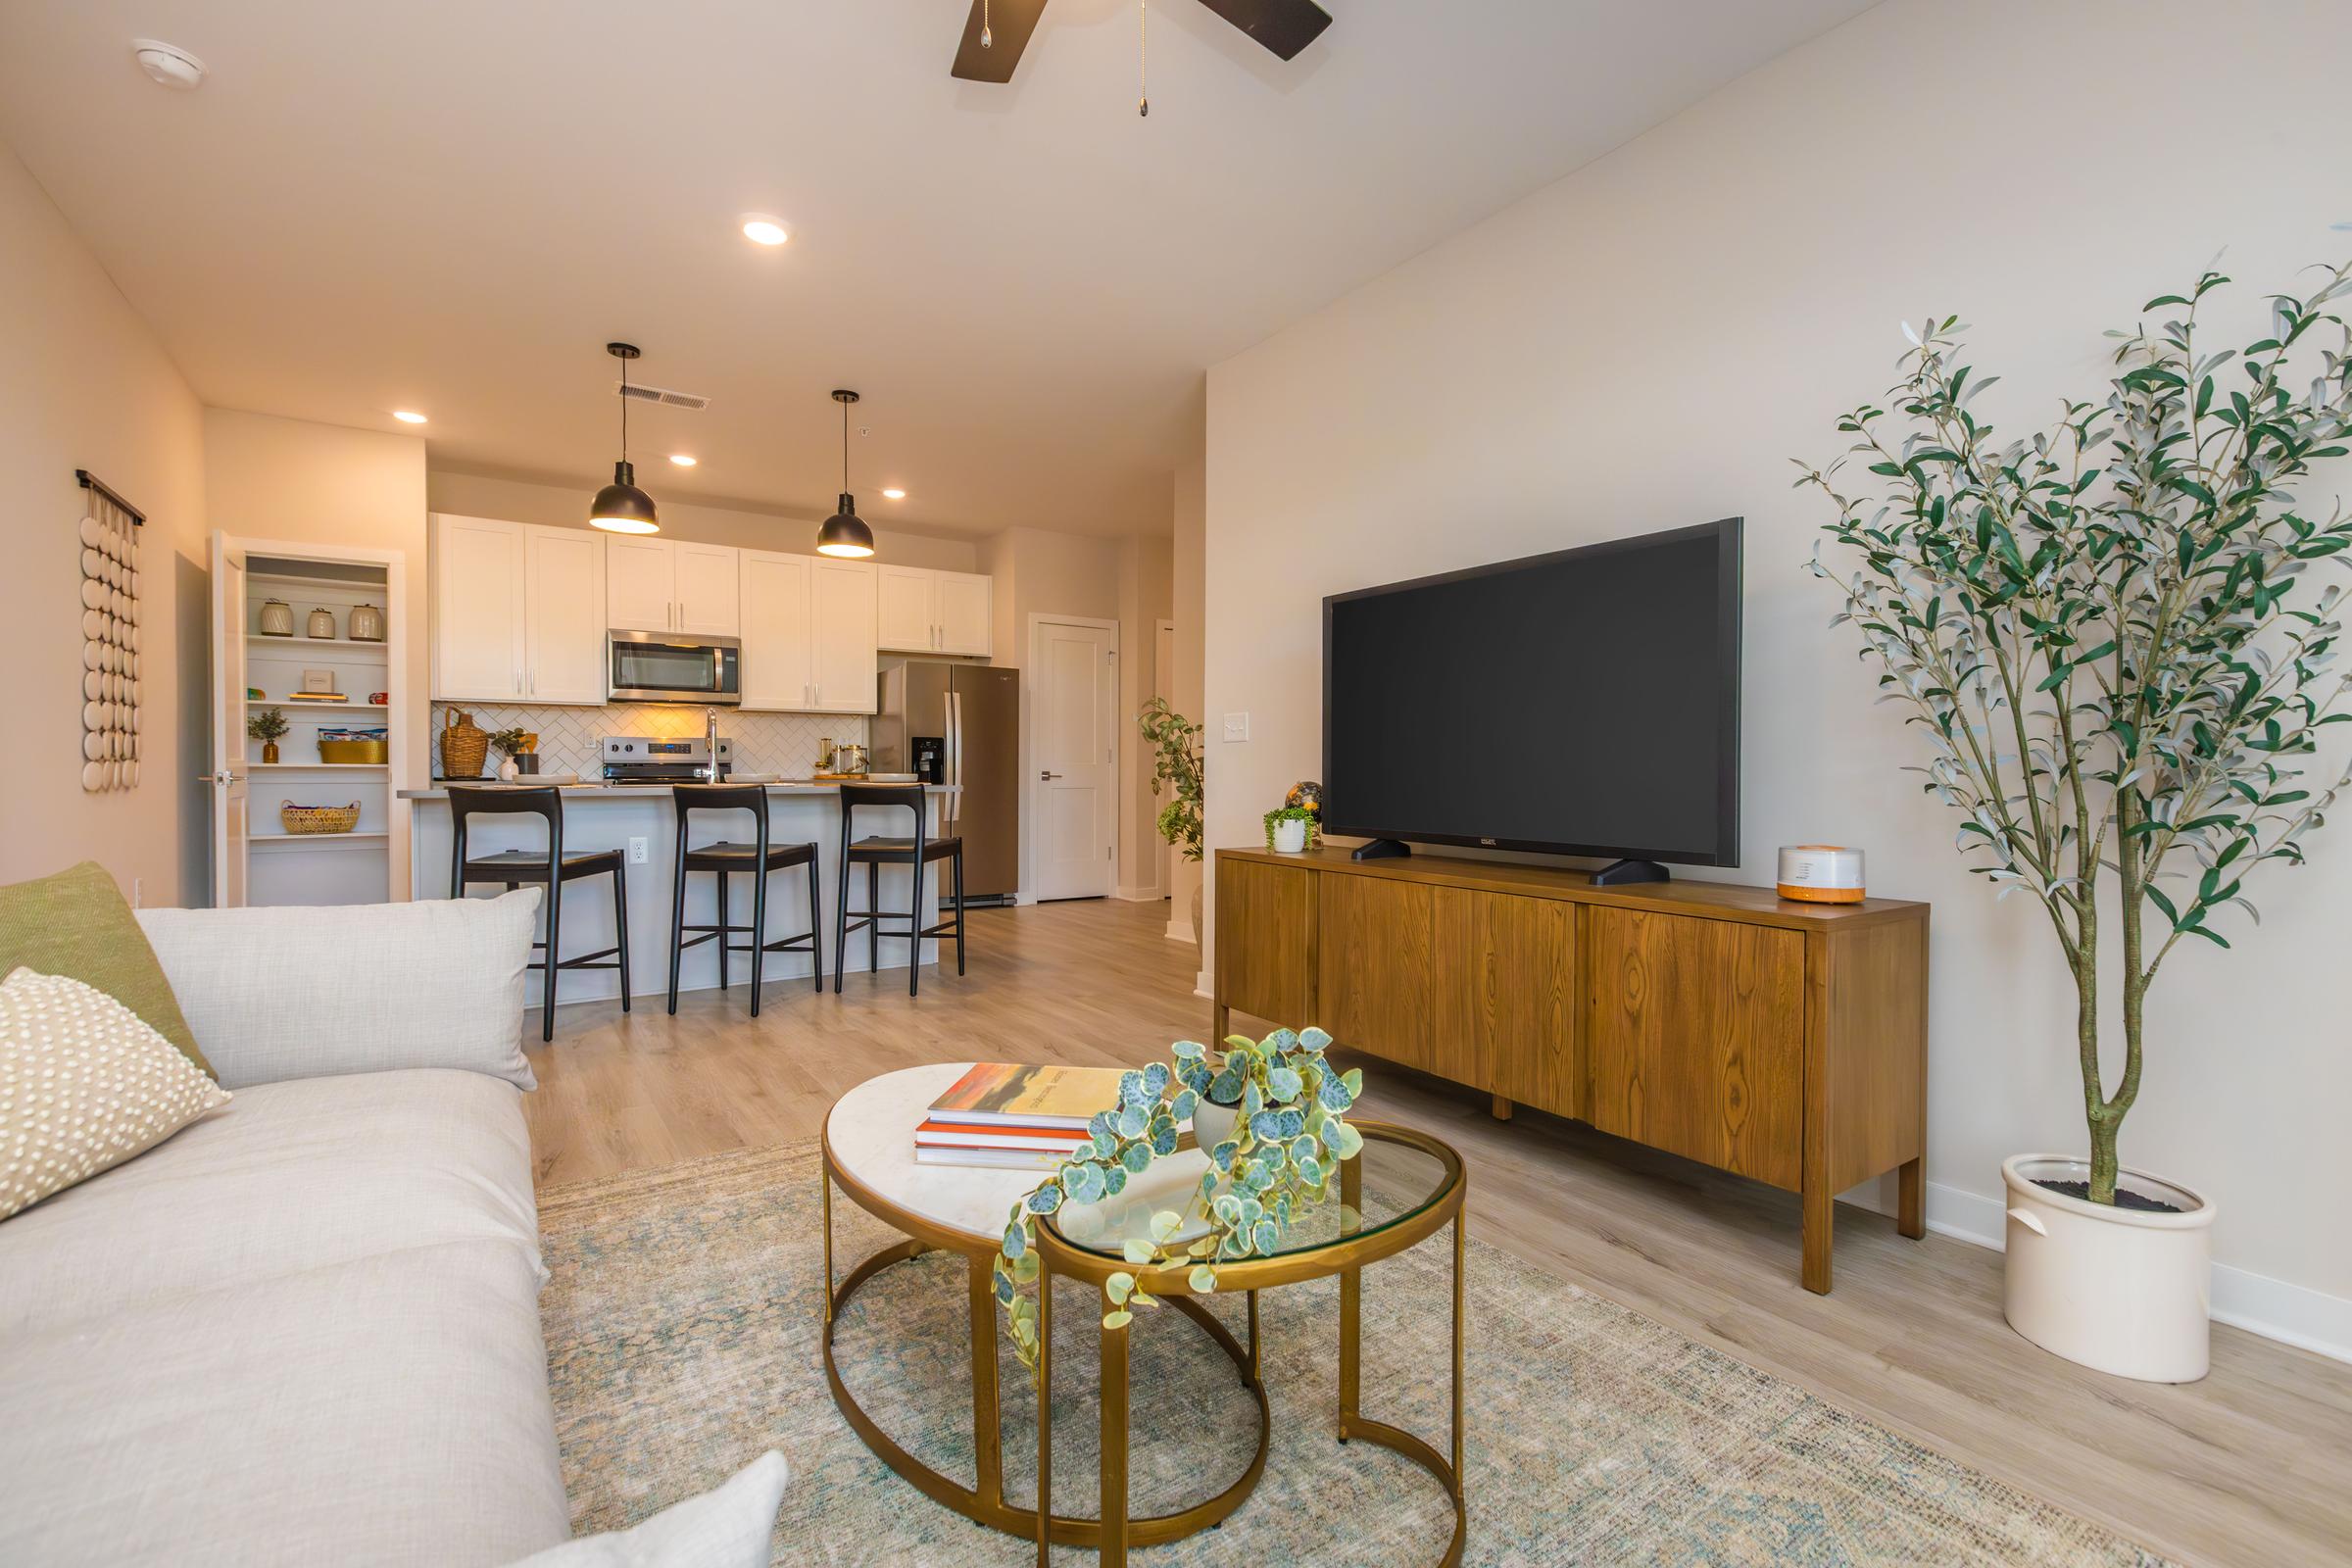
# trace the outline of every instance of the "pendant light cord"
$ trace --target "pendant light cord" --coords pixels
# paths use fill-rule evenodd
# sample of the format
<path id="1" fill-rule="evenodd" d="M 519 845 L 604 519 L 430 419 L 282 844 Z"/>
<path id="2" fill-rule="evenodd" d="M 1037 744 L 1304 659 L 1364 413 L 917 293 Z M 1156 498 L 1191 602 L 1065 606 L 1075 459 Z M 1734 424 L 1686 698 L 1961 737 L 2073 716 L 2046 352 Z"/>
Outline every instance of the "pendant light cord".
<path id="1" fill-rule="evenodd" d="M 626 464 L 626 414 L 628 400 L 628 385 L 626 377 L 628 361 L 625 357 L 621 361 L 622 368 L 620 398 L 621 412 L 620 429 L 621 461 Z"/>
<path id="2" fill-rule="evenodd" d="M 1139 118 L 1148 118 L 1149 112 L 1148 79 L 1148 0 L 1139 0 Z"/>
<path id="3" fill-rule="evenodd" d="M 843 401 L 841 405 L 843 410 L 843 493 L 848 494 L 848 464 L 849 436 L 848 416 L 849 402 Z"/>

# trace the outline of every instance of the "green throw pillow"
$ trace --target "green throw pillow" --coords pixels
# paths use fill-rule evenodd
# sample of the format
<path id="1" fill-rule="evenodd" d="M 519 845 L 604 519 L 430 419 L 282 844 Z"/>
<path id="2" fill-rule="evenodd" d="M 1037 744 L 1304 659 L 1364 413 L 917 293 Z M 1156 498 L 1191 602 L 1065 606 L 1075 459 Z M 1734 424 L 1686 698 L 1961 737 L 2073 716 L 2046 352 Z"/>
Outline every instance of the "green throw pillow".
<path id="1" fill-rule="evenodd" d="M 50 877 L 0 887 L 0 975 L 22 964 L 42 974 L 68 976 L 115 998 L 169 1041 L 208 1076 L 218 1077 L 198 1047 L 155 953 L 110 874 L 95 861 L 88 861 Z"/>

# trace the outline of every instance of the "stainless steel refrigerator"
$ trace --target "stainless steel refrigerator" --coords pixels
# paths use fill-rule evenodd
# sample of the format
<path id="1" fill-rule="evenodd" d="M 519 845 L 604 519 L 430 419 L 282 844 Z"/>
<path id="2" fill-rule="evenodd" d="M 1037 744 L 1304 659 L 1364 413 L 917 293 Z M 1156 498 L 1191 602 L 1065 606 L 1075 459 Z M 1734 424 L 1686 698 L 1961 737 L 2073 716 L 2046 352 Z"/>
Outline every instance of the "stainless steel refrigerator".
<path id="1" fill-rule="evenodd" d="M 870 726 L 873 771 L 918 771 L 934 781 L 961 786 L 943 814 L 954 813 L 951 830 L 963 838 L 966 902 L 1009 901 L 1017 891 L 1020 864 L 1019 814 L 1020 672 L 1016 669 L 929 661 L 909 661 L 880 673 L 878 710 Z"/>

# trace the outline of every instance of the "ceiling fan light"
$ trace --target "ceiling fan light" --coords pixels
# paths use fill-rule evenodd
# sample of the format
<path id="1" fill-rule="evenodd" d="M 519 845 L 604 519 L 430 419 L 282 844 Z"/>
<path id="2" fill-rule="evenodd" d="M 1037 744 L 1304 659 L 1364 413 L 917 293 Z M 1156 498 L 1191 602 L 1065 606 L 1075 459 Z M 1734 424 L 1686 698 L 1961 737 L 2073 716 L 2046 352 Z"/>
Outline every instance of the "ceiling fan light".
<path id="1" fill-rule="evenodd" d="M 632 464 L 622 461 L 615 464 L 614 481 L 598 492 L 591 506 L 590 526 L 612 532 L 638 534 L 658 533 L 660 529 L 656 506 L 649 494 L 635 486 Z"/>

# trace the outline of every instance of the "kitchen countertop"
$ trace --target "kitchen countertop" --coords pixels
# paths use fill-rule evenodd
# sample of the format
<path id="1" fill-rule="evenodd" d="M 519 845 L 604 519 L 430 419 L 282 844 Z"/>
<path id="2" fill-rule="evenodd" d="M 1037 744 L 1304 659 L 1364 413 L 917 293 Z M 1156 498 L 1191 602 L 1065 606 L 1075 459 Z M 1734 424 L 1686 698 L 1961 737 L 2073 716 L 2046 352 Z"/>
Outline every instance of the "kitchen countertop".
<path id="1" fill-rule="evenodd" d="M 615 798 L 667 798 L 673 786 L 666 782 L 612 784 L 576 781 L 553 785 L 567 798 L 609 797 Z M 841 787 L 838 781 L 794 780 L 751 777 L 726 781 L 762 787 L 772 795 L 796 795 L 814 796 L 837 795 Z M 397 798 L 405 800 L 447 800 L 446 782 L 437 782 L 432 788 L 397 790 Z M 519 780 L 513 785 L 490 779 L 466 782 L 477 788 L 525 788 L 534 786 Z M 921 786 L 931 795 L 959 795 L 961 786 L 928 784 Z M 901 784 L 880 787 L 911 787 Z"/>

